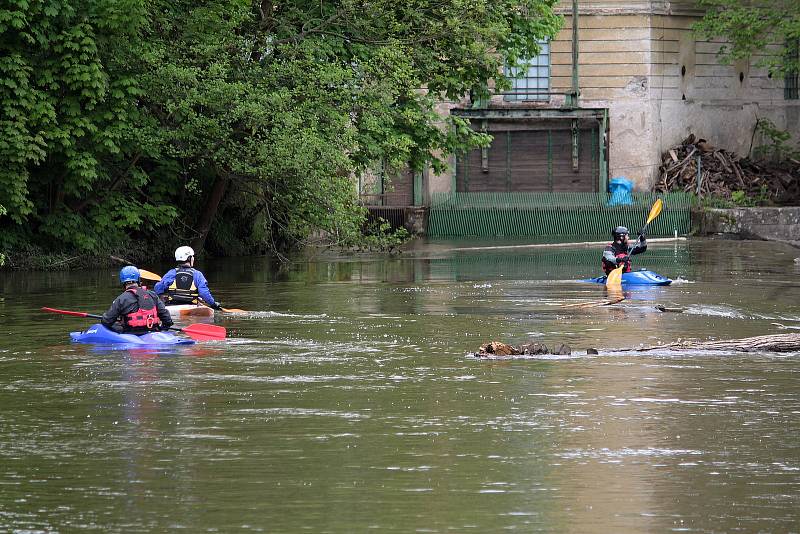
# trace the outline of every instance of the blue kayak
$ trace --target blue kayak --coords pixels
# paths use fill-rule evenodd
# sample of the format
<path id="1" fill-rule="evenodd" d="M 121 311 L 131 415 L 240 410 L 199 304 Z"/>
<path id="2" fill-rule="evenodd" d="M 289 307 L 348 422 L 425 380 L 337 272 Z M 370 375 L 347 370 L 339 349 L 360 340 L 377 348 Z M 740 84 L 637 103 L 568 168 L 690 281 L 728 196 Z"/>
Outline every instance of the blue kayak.
<path id="1" fill-rule="evenodd" d="M 662 276 L 652 271 L 646 270 L 641 270 L 622 273 L 622 285 L 658 285 L 662 286 L 671 284 L 672 280 Z M 607 278 L 606 276 L 596 277 L 596 278 L 585 279 L 582 281 L 603 284 L 605 284 Z"/>
<path id="2" fill-rule="evenodd" d="M 145 334 L 140 336 L 132 334 L 121 334 L 113 331 L 105 327 L 101 324 L 94 324 L 83 332 L 70 332 L 71 341 L 79 343 L 125 345 L 150 346 L 187 345 L 194 344 L 195 340 L 176 336 L 168 332 L 154 332 Z"/>

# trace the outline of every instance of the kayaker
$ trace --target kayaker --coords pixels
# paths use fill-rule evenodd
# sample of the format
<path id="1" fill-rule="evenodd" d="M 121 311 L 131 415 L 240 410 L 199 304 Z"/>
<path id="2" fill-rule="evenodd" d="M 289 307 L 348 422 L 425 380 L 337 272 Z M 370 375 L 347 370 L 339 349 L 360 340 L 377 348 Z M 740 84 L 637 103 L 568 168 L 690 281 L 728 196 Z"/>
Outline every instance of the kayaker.
<path id="1" fill-rule="evenodd" d="M 602 255 L 602 268 L 607 275 L 613 270 L 623 264 L 626 264 L 622 272 L 631 272 L 631 267 L 630 256 L 636 255 L 645 252 L 647 248 L 646 238 L 640 234 L 635 245 L 631 249 L 629 243 L 629 230 L 623 226 L 618 226 L 612 230 L 613 242 L 608 244 L 605 248 Z"/>
<path id="2" fill-rule="evenodd" d="M 145 289 L 139 285 L 140 275 L 138 268 L 134 266 L 127 266 L 122 268 L 119 274 L 119 279 L 125 290 L 113 302 L 110 307 L 102 316 L 101 323 L 106 327 L 119 333 L 128 333 L 140 335 L 151 332 L 169 329 L 173 322 L 167 309 L 154 291 Z"/>
<path id="3" fill-rule="evenodd" d="M 154 287 L 155 292 L 163 297 L 167 305 L 190 304 L 197 304 L 200 298 L 210 307 L 219 311 L 223 307 L 216 301 L 209 290 L 207 281 L 202 272 L 194 268 L 195 252 L 190 246 L 181 246 L 175 250 L 175 259 L 178 264 L 175 268 L 168 271 Z"/>

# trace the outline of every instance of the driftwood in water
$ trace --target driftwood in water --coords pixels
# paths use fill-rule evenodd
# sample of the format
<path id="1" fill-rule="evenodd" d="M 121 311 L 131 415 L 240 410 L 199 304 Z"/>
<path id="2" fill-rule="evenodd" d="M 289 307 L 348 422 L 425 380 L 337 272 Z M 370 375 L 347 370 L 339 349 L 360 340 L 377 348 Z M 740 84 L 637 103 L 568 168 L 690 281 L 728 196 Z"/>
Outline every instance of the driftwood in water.
<path id="1" fill-rule="evenodd" d="M 795 352 L 800 351 L 800 333 L 790 333 L 752 337 L 735 340 L 727 340 L 700 342 L 679 342 L 656 346 L 628 350 L 640 351 L 661 350 L 665 349 L 674 350 L 713 350 L 747 352 Z"/>
<path id="2" fill-rule="evenodd" d="M 719 351 L 756 352 L 800 352 L 800 333 L 790 333 L 752 337 L 735 340 L 727 340 L 700 342 L 694 342 L 686 341 L 641 348 L 614 349 L 602 352 L 641 352 L 657 350 L 691 351 L 696 350 Z M 536 342 L 516 346 L 494 341 L 481 346 L 478 352 L 474 353 L 474 357 L 488 357 L 549 354 L 564 355 L 572 354 L 571 348 L 567 345 L 561 345 L 550 351 L 546 345 Z M 585 352 L 589 355 L 597 355 L 599 350 L 590 348 Z"/>
<path id="3" fill-rule="evenodd" d="M 536 342 L 515 346 L 500 342 L 493 341 L 480 346 L 479 351 L 474 354 L 477 357 L 502 356 L 529 355 L 551 354 L 564 355 L 571 355 L 571 348 L 567 345 L 562 344 L 556 348 L 551 352 L 546 345 Z"/>
<path id="4" fill-rule="evenodd" d="M 603 306 L 607 306 L 619 303 L 625 300 L 625 297 L 622 295 L 609 295 L 609 297 L 605 300 L 586 302 L 575 303 L 565 304 L 561 306 L 564 308 L 587 308 Z"/>

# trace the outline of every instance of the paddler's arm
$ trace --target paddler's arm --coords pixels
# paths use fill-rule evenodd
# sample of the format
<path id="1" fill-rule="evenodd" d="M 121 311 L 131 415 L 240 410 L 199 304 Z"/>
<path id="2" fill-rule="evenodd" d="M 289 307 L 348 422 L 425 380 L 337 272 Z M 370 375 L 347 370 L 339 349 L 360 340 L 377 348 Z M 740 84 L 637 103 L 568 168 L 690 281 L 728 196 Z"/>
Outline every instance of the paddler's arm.
<path id="1" fill-rule="evenodd" d="M 108 328 L 112 328 L 122 313 L 122 296 L 118 296 L 112 303 L 108 310 L 102 315 L 101 322 L 102 325 Z"/>
<path id="2" fill-rule="evenodd" d="M 166 292 L 166 291 L 172 283 L 174 281 L 176 273 L 175 269 L 171 269 L 163 276 L 161 280 L 157 282 L 153 288 L 157 295 L 160 295 Z"/>
<path id="3" fill-rule="evenodd" d="M 195 270 L 194 276 L 195 284 L 197 288 L 199 296 L 205 302 L 211 307 L 216 309 L 218 306 L 208 287 L 208 284 L 206 279 L 202 272 Z"/>
<path id="4" fill-rule="evenodd" d="M 605 260 L 609 263 L 615 265 L 617 264 L 617 260 L 615 255 L 613 251 L 610 247 L 607 247 L 604 251 L 602 256 L 604 260 Z"/>
<path id="5" fill-rule="evenodd" d="M 647 244 L 645 236 L 639 236 L 639 238 L 636 245 L 634 246 L 629 255 L 634 255 L 639 254 L 645 252 L 647 248 Z"/>

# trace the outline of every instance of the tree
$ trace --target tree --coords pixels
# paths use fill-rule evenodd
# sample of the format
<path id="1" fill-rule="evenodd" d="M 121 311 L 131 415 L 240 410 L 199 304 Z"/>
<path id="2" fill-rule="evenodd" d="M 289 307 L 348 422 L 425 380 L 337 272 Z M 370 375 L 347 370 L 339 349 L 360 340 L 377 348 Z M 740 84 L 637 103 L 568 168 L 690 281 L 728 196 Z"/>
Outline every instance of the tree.
<path id="1" fill-rule="evenodd" d="M 13 52 L 10 60 L 0 60 L 0 87 L 7 140 L 0 153 L 9 170 L 0 175 L 0 201 L 20 228 L 26 221 L 60 242 L 91 251 L 121 232 L 203 245 L 209 232 L 219 251 L 277 250 L 321 230 L 344 245 L 358 240 L 365 216 L 357 201 L 353 176 L 378 162 L 394 167 L 443 169 L 446 154 L 488 142 L 488 136 L 472 131 L 464 120 L 439 117 L 434 106 L 443 99 L 459 99 L 468 91 L 489 86 L 508 87 L 501 66 L 535 54 L 538 40 L 553 35 L 562 21 L 552 10 L 556 0 L 294 0 L 281 1 L 217 0 L 88 0 L 15 0 L 11 7 L 0 11 L 0 50 Z M 25 83 L 25 97 L 14 97 Z M 56 53 L 56 43 L 69 42 Z"/>
<path id="2" fill-rule="evenodd" d="M 137 113 L 136 100 L 140 93 L 135 73 L 126 68 L 127 43 L 136 40 L 145 18 L 141 2 L 49 0 L 45 1 L 12 0 L 0 9 L 0 154 L 0 202 L 19 233 L 30 237 L 35 230 L 55 243 L 64 243 L 80 250 L 93 250 L 123 236 L 124 232 L 145 227 L 155 228 L 175 217 L 174 207 L 148 200 L 146 193 L 130 194 L 146 184 L 146 177 L 137 173 L 132 136 L 140 119 Z M 6 221 L 3 230 L 9 230 L 12 225 Z M 4 231 L 7 240 L 12 233 Z"/>
<path id="3" fill-rule="evenodd" d="M 732 60 L 748 58 L 758 53 L 766 53 L 759 65 L 766 66 L 774 75 L 797 74 L 800 70 L 800 55 L 798 55 L 798 42 L 800 42 L 800 4 L 795 0 L 776 0 L 760 2 L 754 2 L 747 0 L 701 0 L 700 4 L 708 10 L 705 15 L 695 26 L 695 30 L 708 39 L 721 38 L 725 40 L 719 55 L 726 63 Z M 770 54 L 771 47 L 777 47 L 778 51 Z"/>

